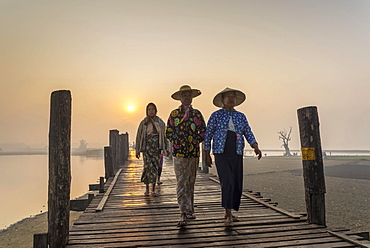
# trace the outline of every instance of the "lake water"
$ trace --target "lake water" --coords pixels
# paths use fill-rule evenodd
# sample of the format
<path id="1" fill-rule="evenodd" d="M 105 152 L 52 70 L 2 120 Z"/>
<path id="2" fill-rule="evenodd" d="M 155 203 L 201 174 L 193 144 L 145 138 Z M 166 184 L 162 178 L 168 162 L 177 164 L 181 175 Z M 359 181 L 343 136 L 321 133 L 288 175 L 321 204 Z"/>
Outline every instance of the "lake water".
<path id="1" fill-rule="evenodd" d="M 48 186 L 48 155 L 7 155 L 5 156 L 0 156 L 0 198 L 2 203 L 0 205 L 0 229 L 3 229 L 16 222 L 30 216 L 38 214 L 47 210 Z M 71 199 L 74 199 L 88 192 L 89 184 L 94 184 L 99 183 L 99 177 L 104 176 L 104 161 L 103 157 L 71 156 L 71 172 L 72 176 L 71 187 Z"/>

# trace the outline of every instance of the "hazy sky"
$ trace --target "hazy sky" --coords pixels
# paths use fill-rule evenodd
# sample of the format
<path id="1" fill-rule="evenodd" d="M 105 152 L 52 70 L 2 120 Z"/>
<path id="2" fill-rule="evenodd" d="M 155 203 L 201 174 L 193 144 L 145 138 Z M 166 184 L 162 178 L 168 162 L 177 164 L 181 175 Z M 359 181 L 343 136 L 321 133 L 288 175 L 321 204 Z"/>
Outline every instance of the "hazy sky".
<path id="1" fill-rule="evenodd" d="M 100 0 L 33 1 L 29 0 L 0 0 L 0 143 L 23 142 L 29 145 L 48 143 L 50 94 L 53 90 L 67 89 L 72 91 L 72 146 L 78 146 L 79 139 L 85 139 L 91 146 L 108 145 L 109 129 L 130 133 L 130 141 L 134 140 L 138 124 L 145 114 L 145 107 L 149 101 L 156 103 L 159 111 L 158 115 L 166 121 L 171 110 L 179 106 L 179 102 L 171 99 L 170 95 L 182 85 L 187 84 L 202 91 L 202 95 L 194 99 L 193 106 L 201 111 L 207 120 L 216 108 L 212 103 L 213 96 L 226 87 L 238 88 L 247 94 L 247 101 L 237 108 L 247 115 L 261 148 L 279 148 L 282 144 L 278 137 L 277 131 L 293 127 L 291 149 L 300 149 L 297 109 L 307 106 L 318 106 L 323 149 L 370 149 L 370 1 L 366 0 L 258 0 L 200 0 L 194 1 L 156 0 Z M 126 111 L 129 105 L 136 106 L 133 112 Z"/>

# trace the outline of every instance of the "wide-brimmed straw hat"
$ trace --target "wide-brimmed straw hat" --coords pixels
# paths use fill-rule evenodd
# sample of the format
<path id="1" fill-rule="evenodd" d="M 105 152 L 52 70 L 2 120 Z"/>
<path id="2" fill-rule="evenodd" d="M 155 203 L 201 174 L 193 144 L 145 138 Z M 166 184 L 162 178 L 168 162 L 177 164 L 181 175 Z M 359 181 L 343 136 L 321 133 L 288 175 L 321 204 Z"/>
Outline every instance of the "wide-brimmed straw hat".
<path id="1" fill-rule="evenodd" d="M 193 98 L 194 98 L 200 95 L 201 93 L 201 91 L 197 89 L 193 89 L 188 85 L 184 85 L 180 87 L 179 91 L 176 92 L 171 95 L 172 98 L 176 100 L 180 100 L 180 93 L 186 91 L 192 91 L 193 93 Z"/>
<path id="2" fill-rule="evenodd" d="M 236 96 L 236 105 L 234 106 L 237 106 L 244 102 L 246 100 L 246 96 L 243 92 L 239 90 L 233 89 L 227 87 L 222 91 L 217 94 L 214 98 L 213 100 L 213 104 L 218 107 L 224 107 L 223 101 L 223 97 L 221 96 L 225 93 L 230 92 L 235 92 Z"/>

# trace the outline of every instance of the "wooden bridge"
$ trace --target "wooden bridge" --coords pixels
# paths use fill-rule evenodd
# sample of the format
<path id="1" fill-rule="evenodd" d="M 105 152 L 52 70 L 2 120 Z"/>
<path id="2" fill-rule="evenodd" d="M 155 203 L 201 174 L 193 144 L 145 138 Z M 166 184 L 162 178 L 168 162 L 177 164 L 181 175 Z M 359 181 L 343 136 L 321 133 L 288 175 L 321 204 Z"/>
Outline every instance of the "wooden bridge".
<path id="1" fill-rule="evenodd" d="M 238 215 L 241 221 L 235 222 L 233 227 L 224 227 L 224 210 L 221 206 L 221 198 L 220 186 L 216 177 L 210 174 L 198 173 L 195 188 L 196 220 L 188 220 L 188 226 L 180 228 L 176 226 L 180 216 L 176 195 L 176 181 L 171 161 L 166 162 L 163 169 L 162 178 L 163 184 L 157 188 L 160 193 L 159 197 L 144 196 L 145 186 L 140 181 L 142 169 L 142 161 L 134 160 L 127 163 L 111 178 L 105 183 L 105 193 L 99 193 L 93 200 L 85 211 L 74 224 L 69 232 L 69 241 L 67 247 L 189 247 L 370 247 L 370 242 L 358 235 L 347 230 L 331 230 L 321 226 L 307 223 L 305 216 L 290 213 L 279 208 L 272 202 L 250 191 L 243 193 L 242 203 Z"/>
<path id="2" fill-rule="evenodd" d="M 166 164 L 161 180 L 165 183 L 159 188 L 161 196 L 155 197 L 143 196 L 145 186 L 140 182 L 142 167 L 142 161 L 132 161 L 119 168 L 119 164 L 126 160 L 128 153 L 116 151 L 128 151 L 128 135 L 120 137 L 118 130 L 110 130 L 110 145 L 104 148 L 105 164 L 105 178 L 109 178 L 105 184 L 101 177 L 99 194 L 94 197 L 85 211 L 74 224 L 72 228 L 68 229 L 70 202 L 70 184 L 71 178 L 70 169 L 71 95 L 69 90 L 53 91 L 51 99 L 49 142 L 48 229 L 48 233 L 34 234 L 34 247 L 178 247 L 370 247 L 367 233 L 352 233 L 348 230 L 330 230 L 313 222 L 325 225 L 324 197 L 325 189 L 318 117 L 316 107 L 303 108 L 298 110 L 306 195 L 306 203 L 309 214 L 307 220 L 304 215 L 296 215 L 280 209 L 268 200 L 252 192 L 244 192 L 239 215 L 240 220 L 232 227 L 224 227 L 224 210 L 221 206 L 220 189 L 217 178 L 208 174 L 199 173 L 196 183 L 195 198 L 197 219 L 189 221 L 187 227 L 179 228 L 176 225 L 180 215 L 176 197 L 176 181 L 172 164 Z"/>

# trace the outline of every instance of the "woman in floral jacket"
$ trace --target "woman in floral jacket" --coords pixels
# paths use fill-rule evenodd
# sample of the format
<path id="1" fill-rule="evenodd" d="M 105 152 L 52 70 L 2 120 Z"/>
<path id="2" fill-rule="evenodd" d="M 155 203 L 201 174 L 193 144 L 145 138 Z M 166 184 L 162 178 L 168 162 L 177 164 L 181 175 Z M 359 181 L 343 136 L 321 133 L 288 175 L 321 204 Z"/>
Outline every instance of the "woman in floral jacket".
<path id="1" fill-rule="evenodd" d="M 194 89 L 187 85 L 183 85 L 178 92 L 177 90 L 171 97 L 176 100 L 180 100 L 182 104 L 179 108 L 172 111 L 167 122 L 166 137 L 173 145 L 172 152 L 174 159 L 174 166 L 177 182 L 177 197 L 181 215 L 180 219 L 177 225 L 181 227 L 186 225 L 186 219 L 195 219 L 194 208 L 194 187 L 197 169 L 199 164 L 200 150 L 200 144 L 204 138 L 206 127 L 204 119 L 200 111 L 192 108 L 191 104 L 193 98 L 198 96 L 202 93 L 198 90 Z"/>

